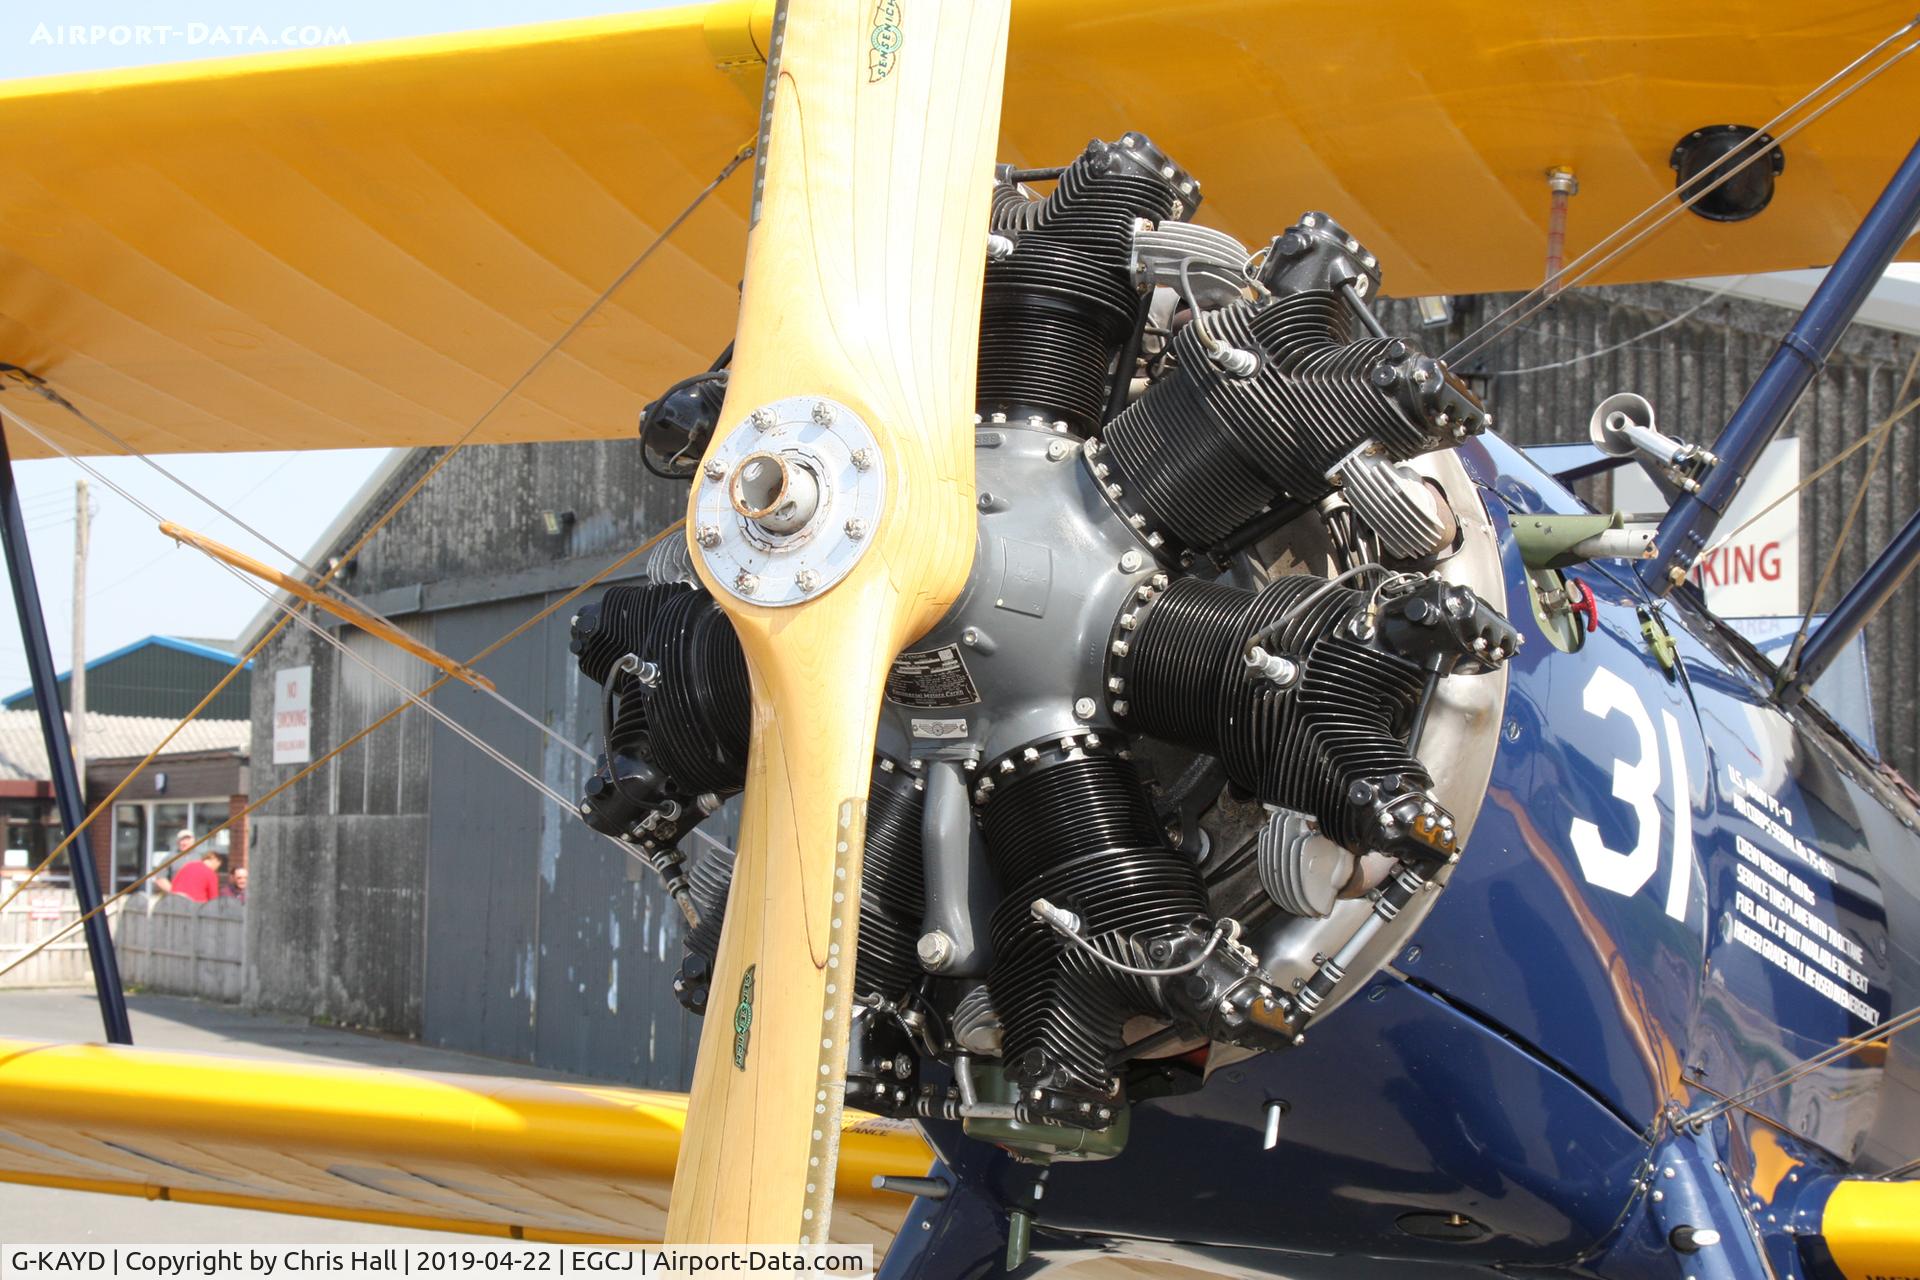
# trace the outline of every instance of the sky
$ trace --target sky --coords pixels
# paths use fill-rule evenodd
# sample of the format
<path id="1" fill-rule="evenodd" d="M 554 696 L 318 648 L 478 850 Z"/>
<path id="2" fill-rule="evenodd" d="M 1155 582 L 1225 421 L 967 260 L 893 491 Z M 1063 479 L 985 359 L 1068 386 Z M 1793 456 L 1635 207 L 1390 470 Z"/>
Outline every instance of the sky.
<path id="1" fill-rule="evenodd" d="M 222 56 L 315 43 L 353 43 L 659 7 L 667 0 L 414 0 L 143 0 L 41 0 L 33 4 L 0 2 L 0 80 Z M 284 568 L 290 563 L 268 543 L 303 556 L 385 456 L 384 449 L 287 454 L 174 455 L 157 460 L 192 486 L 216 498 L 263 539 L 216 514 L 138 459 L 96 459 L 101 473 L 157 512 Z M 86 596 L 86 652 L 93 659 L 153 633 L 235 639 L 264 604 L 262 596 L 210 561 L 161 537 L 151 518 L 98 482 L 92 491 L 92 550 Z M 70 663 L 76 466 L 62 460 L 21 462 L 16 468 L 55 660 L 63 671 Z M 0 607 L 0 697 L 28 684 L 25 656 L 12 609 Z M 1920 280 L 1920 267 L 1895 268 Z"/>
<path id="2" fill-rule="evenodd" d="M 353 43 L 663 7 L 666 0 L 301 0 L 41 0 L 29 4 L 0 0 L 0 80 L 280 50 L 306 43 Z M 200 554 L 163 539 L 151 518 L 98 482 L 92 482 L 91 550 L 86 597 L 86 653 L 93 659 L 151 634 L 235 639 L 265 603 L 263 597 Z M 317 452 L 165 456 L 155 461 L 226 506 L 243 522 L 291 554 L 303 557 L 386 454 L 385 449 Z M 63 672 L 70 666 L 77 467 L 63 460 L 19 462 L 16 470 L 55 661 Z M 289 560 L 136 459 L 90 459 L 104 476 L 165 516 L 283 568 Z M 29 684 L 24 650 L 13 609 L 0 606 L 0 697 Z"/>

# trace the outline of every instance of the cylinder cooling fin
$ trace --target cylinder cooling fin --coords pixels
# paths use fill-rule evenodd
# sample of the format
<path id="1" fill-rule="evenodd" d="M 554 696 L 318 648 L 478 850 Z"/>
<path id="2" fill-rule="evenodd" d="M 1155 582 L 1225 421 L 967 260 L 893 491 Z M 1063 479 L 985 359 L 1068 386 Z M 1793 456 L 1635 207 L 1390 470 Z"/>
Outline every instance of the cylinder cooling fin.
<path id="1" fill-rule="evenodd" d="M 1128 336 L 1140 323 L 1141 297 L 1133 278 L 1132 238 L 1136 221 L 1158 222 L 1188 216 L 1199 203 L 1198 185 L 1141 136 L 1132 133 L 1115 143 L 1094 142 L 1063 171 L 1052 194 L 1036 199 L 1011 182 L 996 186 L 991 223 L 1006 250 L 986 263 L 977 392 L 982 413 L 1017 420 L 1061 421 L 1080 433 L 1099 428 L 1109 397 L 1111 367 Z"/>
<path id="2" fill-rule="evenodd" d="M 916 949 L 924 903 L 924 881 L 920 834 L 924 789 L 920 780 L 888 758 L 877 761 L 869 796 L 854 980 L 855 996 L 890 1002 L 900 1000 L 922 975 Z M 717 952 L 733 870 L 733 855 L 723 846 L 711 844 L 689 872 L 692 900 L 699 918 L 683 938 L 684 959 L 674 989 L 684 1005 L 696 1013 L 704 1012 L 712 964 Z"/>
<path id="3" fill-rule="evenodd" d="M 1492 422 L 1471 389 L 1413 340 L 1384 332 L 1368 307 L 1386 279 L 1384 264 L 1326 212 L 1306 212 L 1253 255 L 1232 236 L 1192 224 L 1199 184 L 1140 133 L 1089 146 L 1060 170 L 1001 171 L 986 232 L 975 461 L 979 495 L 973 575 L 945 618 L 907 647 L 887 675 L 865 826 L 847 1075 L 848 1101 L 892 1115 L 948 1118 L 1030 1160 L 1104 1158 L 1124 1147 L 1130 1101 L 1141 1088 L 1200 1088 L 1213 1053 L 1286 1051 L 1378 971 L 1421 923 L 1465 849 L 1492 767 L 1516 630 L 1509 624 L 1496 524 L 1453 450 Z M 683 867 L 681 841 L 745 784 L 750 722 L 748 670 L 730 623 L 677 554 L 649 565 L 651 581 L 612 588 L 574 620 L 572 653 L 604 697 L 600 757 L 579 806 L 586 820 L 676 876 L 690 922 L 676 993 L 703 1012 L 733 872 L 722 829 Z M 854 537 L 834 521 L 793 538 Z"/>
<path id="4" fill-rule="evenodd" d="M 1167 373 L 1107 427 L 1090 458 L 1109 495 L 1177 549 L 1203 550 L 1226 542 L 1277 506 L 1302 510 L 1333 492 L 1329 476 L 1356 447 L 1369 443 L 1403 461 L 1481 431 L 1488 417 L 1468 390 L 1442 366 L 1401 338 L 1352 339 L 1350 305 L 1332 292 L 1312 291 L 1227 306 L 1206 316 L 1205 329 L 1191 323 L 1172 340 Z M 1255 368 L 1238 377 L 1215 362 L 1208 341 L 1251 355 Z"/>
<path id="5" fill-rule="evenodd" d="M 1006 1074 L 1027 1089 L 1030 1108 L 1042 1114 L 1110 1095 L 1110 1057 L 1122 1046 L 1124 1025 L 1134 1015 L 1163 1011 L 1164 1002 L 1150 980 L 1102 962 L 1098 957 L 1139 968 L 1153 939 L 1170 939 L 1207 914 L 1206 890 L 1192 861 L 1169 848 L 1134 765 L 1092 734 L 1026 749 L 994 766 L 995 788 L 975 793 L 990 859 L 1005 896 L 991 921 L 994 958 L 988 984 L 1005 1029 Z M 1033 916 L 1032 903 L 1043 900 L 1077 917 L 1083 948 Z"/>
<path id="6" fill-rule="evenodd" d="M 1193 578 L 1179 580 L 1136 612 L 1127 654 L 1113 666 L 1128 696 L 1128 720 L 1138 731 L 1218 757 L 1233 782 L 1266 803 L 1312 814 L 1327 837 L 1355 852 L 1383 852 L 1444 861 L 1456 849 L 1455 822 L 1430 796 L 1433 779 L 1408 742 L 1428 681 L 1463 670 L 1492 671 L 1518 647 L 1518 633 L 1469 589 L 1431 580 L 1387 595 L 1330 585 L 1318 576 L 1294 575 L 1276 579 L 1257 591 Z"/>
<path id="7" fill-rule="evenodd" d="M 603 688 L 601 750 L 581 803 L 581 817 L 606 834 L 629 839 L 652 854 L 672 850 L 681 836 L 743 785 L 750 729 L 750 688 L 744 656 L 730 622 L 705 590 L 678 581 L 613 587 L 572 619 L 570 647 L 583 674 Z"/>

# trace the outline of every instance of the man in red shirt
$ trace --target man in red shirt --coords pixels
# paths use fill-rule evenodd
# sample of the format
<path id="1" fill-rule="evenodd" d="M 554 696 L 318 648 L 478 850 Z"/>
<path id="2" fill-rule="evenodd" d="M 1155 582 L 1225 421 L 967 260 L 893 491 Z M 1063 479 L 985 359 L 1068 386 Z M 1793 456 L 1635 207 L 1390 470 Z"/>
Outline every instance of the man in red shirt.
<path id="1" fill-rule="evenodd" d="M 185 866 L 169 882 L 161 878 L 158 882 L 163 892 L 170 892 L 198 903 L 211 901 L 220 895 L 219 874 L 225 863 L 225 857 L 209 846 L 198 860 Z"/>

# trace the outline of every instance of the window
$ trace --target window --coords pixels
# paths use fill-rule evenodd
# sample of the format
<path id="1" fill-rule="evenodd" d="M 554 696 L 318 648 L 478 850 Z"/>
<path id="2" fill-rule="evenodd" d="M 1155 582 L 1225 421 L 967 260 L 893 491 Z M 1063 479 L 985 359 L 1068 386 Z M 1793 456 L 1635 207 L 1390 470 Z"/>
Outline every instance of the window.
<path id="1" fill-rule="evenodd" d="M 113 860 L 115 889 L 123 888 L 133 883 L 145 871 L 145 854 L 148 844 L 146 827 L 148 805 L 120 803 L 114 807 L 114 841 Z"/>
<path id="2" fill-rule="evenodd" d="M 178 853 L 177 835 L 183 830 L 191 830 L 197 840 L 204 837 L 228 819 L 231 811 L 227 798 L 184 801 L 132 802 L 115 804 L 114 847 L 114 887 L 126 888 L 155 867 L 161 866 Z M 211 840 L 212 847 L 225 854 L 230 851 L 230 832 L 222 831 Z"/>
<path id="3" fill-rule="evenodd" d="M 54 821 L 51 802 L 34 800 L 0 800 L 0 817 L 5 823 L 5 852 L 7 867 L 24 869 L 40 865 L 59 842 L 60 832 L 48 825 Z M 63 853 L 60 863 L 49 870 L 56 873 L 65 869 L 65 858 Z"/>

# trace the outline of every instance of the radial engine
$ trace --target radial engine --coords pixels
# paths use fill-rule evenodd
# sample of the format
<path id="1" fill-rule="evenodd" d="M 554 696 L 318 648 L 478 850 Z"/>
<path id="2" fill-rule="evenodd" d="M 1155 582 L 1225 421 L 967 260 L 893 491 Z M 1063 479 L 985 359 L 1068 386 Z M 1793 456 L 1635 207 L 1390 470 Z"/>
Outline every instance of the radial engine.
<path id="1" fill-rule="evenodd" d="M 1400 948 L 1448 880 L 1487 785 L 1508 659 L 1516 649 L 1490 523 L 1452 448 L 1492 423 L 1479 399 L 1439 360 L 1381 329 L 1368 306 L 1382 279 L 1377 258 L 1325 213 L 1308 213 L 1258 251 L 1193 222 L 1200 184 L 1138 133 L 1090 145 L 1039 194 L 1004 168 L 991 204 L 978 375 L 976 560 L 963 597 L 891 667 L 873 769 L 858 925 L 848 1103 L 881 1114 L 948 1118 L 1028 1159 L 1099 1158 L 1121 1149 L 1130 1101 L 1202 1083 L 1206 1069 L 1250 1052 L 1287 1051 Z M 687 861 L 681 841 L 744 784 L 749 736 L 749 674 L 729 622 L 678 549 L 576 616 L 571 645 L 582 672 L 605 690 L 603 749 L 581 813 L 666 870 L 693 917 L 675 990 L 688 1008 L 704 1012 L 732 866 L 722 847 Z M 724 589 L 767 600 L 826 589 L 876 513 L 857 432 L 835 431 L 835 406 L 800 402 L 770 411 L 754 451 L 713 463 L 708 489 L 731 500 L 695 513 L 694 538 Z M 682 456 L 700 457 L 719 402 L 709 373 L 665 398 Z M 720 557 L 733 545 L 763 551 L 758 569 L 726 570 Z"/>

